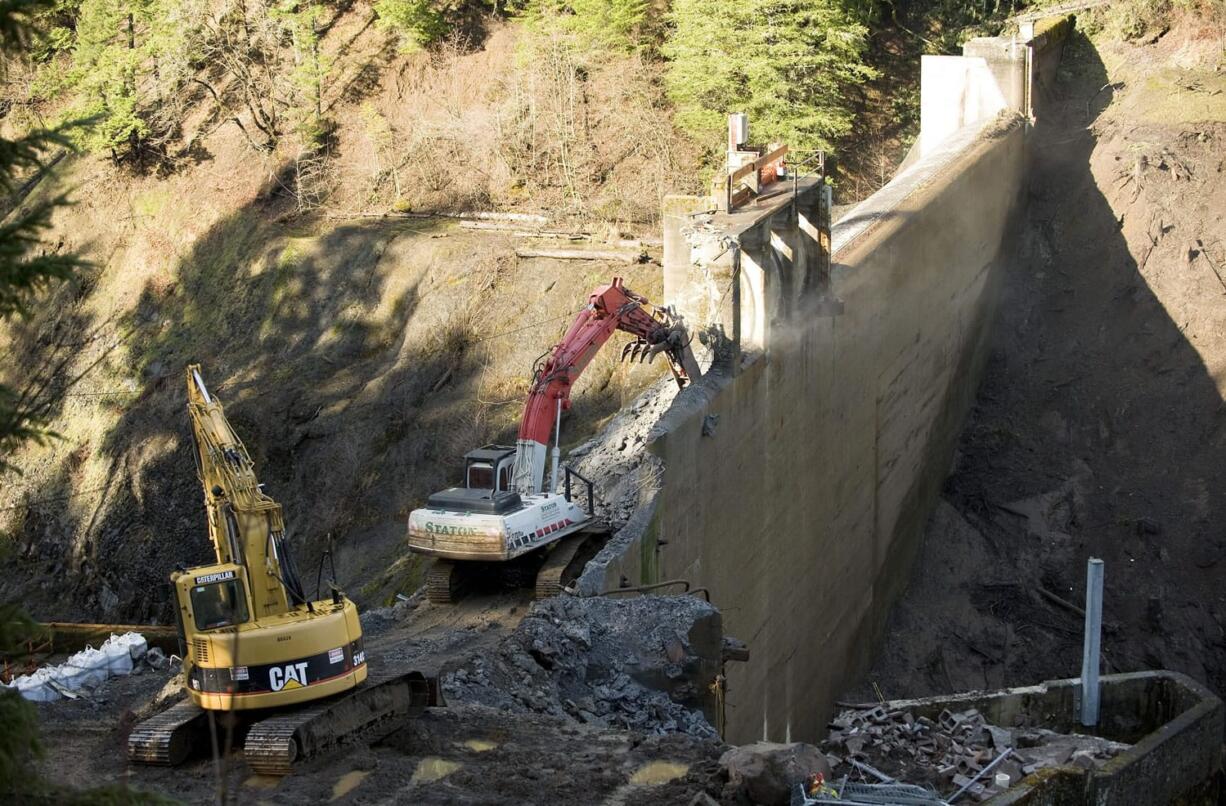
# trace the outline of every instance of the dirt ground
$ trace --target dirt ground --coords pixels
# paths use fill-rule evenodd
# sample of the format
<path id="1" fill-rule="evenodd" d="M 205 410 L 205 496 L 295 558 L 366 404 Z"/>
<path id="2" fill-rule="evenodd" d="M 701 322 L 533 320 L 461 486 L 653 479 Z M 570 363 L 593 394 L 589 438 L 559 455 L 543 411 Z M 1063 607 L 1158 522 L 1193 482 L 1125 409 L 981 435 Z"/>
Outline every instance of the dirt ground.
<path id="1" fill-rule="evenodd" d="M 455 686 L 455 670 L 485 661 L 493 671 L 517 644 L 506 641 L 532 607 L 529 594 L 504 593 L 476 596 L 455 606 L 433 606 L 419 601 L 368 613 L 363 619 L 371 665 L 393 662 L 446 678 L 448 706 L 430 710 L 371 746 L 359 745 L 304 765 L 283 779 L 251 774 L 237 751 L 216 761 L 207 755 L 174 770 L 126 765 L 124 750 L 125 732 L 132 724 L 171 702 L 163 694 L 177 687 L 170 673 L 147 671 L 137 676 L 111 679 L 91 698 L 38 705 L 46 754 L 40 765 L 45 778 L 76 789 L 118 782 L 188 803 L 214 803 L 222 793 L 233 802 L 294 804 L 314 802 L 448 804 L 623 803 L 687 803 L 700 791 L 719 797 L 722 786 L 717 761 L 725 746 L 718 740 L 681 734 L 661 735 L 650 730 L 628 731 L 567 717 L 555 701 L 537 709 L 521 706 L 505 696 L 497 707 L 477 702 Z M 604 608 L 651 610 L 651 601 L 602 602 Z M 604 645 L 597 626 L 586 625 L 595 656 Z M 504 690 L 513 694 L 523 687 L 518 681 Z M 564 625 L 569 629 L 586 623 L 579 618 Z M 683 603 L 691 609 L 706 607 L 694 600 Z M 488 699 L 494 691 L 488 685 L 481 694 Z M 604 679 L 603 667 L 591 680 Z M 657 611 L 655 622 L 668 622 Z"/>
<path id="2" fill-rule="evenodd" d="M 1226 492 L 1220 476 L 1226 461 L 1226 204 L 1226 84 L 1219 36 L 1185 24 L 1138 43 L 1094 43 L 1079 33 L 1069 45 L 1054 86 L 1046 88 L 1033 137 L 1028 221 L 1010 265 L 984 380 L 940 501 L 929 523 L 909 589 L 891 616 L 884 645 L 871 672 L 846 698 L 861 700 L 896 697 L 1028 683 L 1080 674 L 1082 617 L 1064 603 L 1083 603 L 1086 558 L 1104 558 L 1106 575 L 1103 647 L 1106 670 L 1177 669 L 1226 693 L 1226 591 L 1220 582 L 1226 565 Z"/>

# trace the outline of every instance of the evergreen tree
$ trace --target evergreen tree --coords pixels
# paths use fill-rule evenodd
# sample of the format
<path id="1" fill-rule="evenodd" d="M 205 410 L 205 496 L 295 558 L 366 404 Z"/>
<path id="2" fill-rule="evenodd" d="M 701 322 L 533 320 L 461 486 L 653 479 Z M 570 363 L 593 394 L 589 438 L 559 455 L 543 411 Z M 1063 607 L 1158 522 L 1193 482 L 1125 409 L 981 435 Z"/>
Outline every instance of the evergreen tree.
<path id="1" fill-rule="evenodd" d="M 669 60 L 665 85 L 676 106 L 678 125 L 706 141 L 717 142 L 723 130 L 728 112 L 748 112 L 754 142 L 780 141 L 799 149 L 828 148 L 852 127 L 853 115 L 848 99 L 849 91 L 876 74 L 864 59 L 868 31 L 841 0 L 675 0 L 670 16 L 672 29 L 662 51 Z"/>
<path id="2" fill-rule="evenodd" d="M 401 42 L 401 50 L 407 52 L 417 50 L 437 40 L 447 32 L 448 27 L 442 15 L 437 11 L 429 0 L 376 0 L 374 8 L 378 16 L 378 25 L 382 28 L 393 31 L 399 35 Z"/>
<path id="3" fill-rule="evenodd" d="M 83 144 L 91 151 L 111 153 L 117 160 L 131 156 L 141 157 L 146 150 L 159 148 L 174 134 L 181 113 L 179 91 L 191 71 L 191 54 L 201 8 L 197 0 L 82 0 L 77 14 L 70 69 L 44 71 L 37 89 L 47 97 L 70 91 L 78 98 L 73 113 L 96 121 L 82 136 Z"/>
<path id="4" fill-rule="evenodd" d="M 290 36 L 293 51 L 294 65 L 289 77 L 295 99 L 294 110 L 296 114 L 298 130 L 307 146 L 314 147 L 323 139 L 326 127 L 323 116 L 323 87 L 332 65 L 332 60 L 321 52 L 319 38 L 319 24 L 322 18 L 322 8 L 315 3 L 297 4 L 282 12 L 282 21 Z"/>
<path id="5" fill-rule="evenodd" d="M 648 36 L 649 6 L 647 0 L 532 0 L 527 9 L 529 18 L 538 20 L 547 19 L 561 24 L 563 29 L 577 36 L 584 47 L 598 46 L 622 50 L 629 50 L 644 44 Z"/>
<path id="6" fill-rule="evenodd" d="M 76 256 L 42 253 L 39 236 L 49 228 L 53 211 L 68 202 L 60 195 L 11 213 L 0 225 L 0 321 L 27 313 L 37 293 L 70 276 L 82 263 Z M 44 163 L 50 152 L 69 147 L 68 126 L 58 128 L 36 130 L 15 138 L 0 137 L 0 186 L 8 197 L 10 210 L 20 202 L 24 183 L 44 170 Z M 0 786 L 28 785 L 22 774 L 28 759 L 38 752 L 37 715 L 33 707 L 14 692 L 0 691 Z M 39 410 L 8 386 L 0 385 L 0 470 L 9 469 L 5 460 L 21 442 L 47 438 Z M 0 5 L 0 46 L 6 62 L 29 53 L 39 40 L 30 22 L 55 7 L 50 0 L 4 0 Z M 0 652 L 11 651 L 34 632 L 34 624 L 16 604 L 0 605 Z"/>

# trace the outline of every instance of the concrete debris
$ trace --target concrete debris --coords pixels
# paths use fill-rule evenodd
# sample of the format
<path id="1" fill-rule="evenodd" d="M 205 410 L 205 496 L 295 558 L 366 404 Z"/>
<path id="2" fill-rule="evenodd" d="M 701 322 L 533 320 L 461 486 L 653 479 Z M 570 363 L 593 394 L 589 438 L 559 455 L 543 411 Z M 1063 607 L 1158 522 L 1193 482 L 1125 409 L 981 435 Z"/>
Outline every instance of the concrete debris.
<path id="1" fill-rule="evenodd" d="M 640 504 L 654 476 L 658 474 L 659 460 L 644 450 L 655 436 L 654 429 L 676 395 L 677 387 L 672 378 L 665 378 L 650 387 L 630 405 L 617 414 L 600 435 L 569 452 L 565 462 L 593 482 L 596 493 L 598 514 L 617 529 L 625 525 Z"/>
<path id="2" fill-rule="evenodd" d="M 592 597 L 606 589 L 606 568 L 649 528 L 663 473 L 663 461 L 646 449 L 661 431 L 660 421 L 674 400 L 678 391 L 675 381 L 664 377 L 645 391 L 629 406 L 623 408 L 603 430 L 600 435 L 569 452 L 565 462 L 593 483 L 598 518 L 607 521 L 613 533 L 607 544 L 588 565 L 576 584 L 579 594 Z"/>
<path id="3" fill-rule="evenodd" d="M 698 597 L 679 596 L 626 599 L 566 597 L 537 601 L 516 629 L 490 655 L 474 657 L 442 677 L 444 693 L 449 701 L 481 704 L 509 711 L 544 713 L 597 727 L 621 728 L 649 734 L 681 733 L 700 738 L 717 738 L 717 733 L 702 711 L 710 699 L 709 687 L 719 670 L 722 639 L 719 612 Z"/>
<path id="4" fill-rule="evenodd" d="M 817 747 L 803 743 L 784 744 L 765 742 L 736 747 L 724 753 L 719 762 L 728 780 L 721 800 L 725 803 L 760 804 L 764 806 L 785 805 L 790 803 L 792 793 L 798 785 L 802 785 L 815 775 L 829 776 L 830 768 L 826 758 Z"/>
<path id="5" fill-rule="evenodd" d="M 981 801 L 988 798 L 1034 771 L 1072 763 L 1087 769 L 1099 767 L 1129 746 L 1089 735 L 1057 733 L 1045 728 L 1021 726 L 1006 728 L 989 723 L 979 711 L 973 708 L 958 712 L 943 710 L 933 718 L 908 711 L 888 711 L 883 706 L 841 712 L 830 722 L 830 733 L 822 745 L 834 771 L 834 778 L 870 779 L 883 775 L 899 781 L 950 791 L 966 787 L 965 794 Z M 1012 751 L 994 767 L 987 769 L 1006 751 Z M 882 773 L 865 777 L 865 768 Z M 976 780 L 981 772 L 994 772 Z"/>

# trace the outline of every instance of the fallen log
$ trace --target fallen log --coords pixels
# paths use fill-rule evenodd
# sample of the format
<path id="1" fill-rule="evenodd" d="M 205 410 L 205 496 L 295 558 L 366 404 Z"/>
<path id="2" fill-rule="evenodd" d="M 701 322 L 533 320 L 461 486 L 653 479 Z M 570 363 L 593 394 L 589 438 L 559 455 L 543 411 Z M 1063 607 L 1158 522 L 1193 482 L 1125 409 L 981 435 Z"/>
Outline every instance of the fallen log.
<path id="1" fill-rule="evenodd" d="M 549 258 L 567 260 L 600 260 L 630 263 L 640 263 L 647 262 L 650 258 L 640 250 L 599 250 L 577 249 L 525 248 L 516 248 L 516 256 L 522 258 Z"/>
<path id="2" fill-rule="evenodd" d="M 71 653 L 83 649 L 88 645 L 98 647 L 113 634 L 123 634 L 129 632 L 137 632 L 144 636 L 151 647 L 155 646 L 170 654 L 178 654 L 180 650 L 178 642 L 178 631 L 176 627 L 167 625 L 98 624 L 82 623 L 50 622 L 39 625 L 45 630 L 44 635 L 49 639 L 50 647 L 46 650 L 53 653 Z"/>
<path id="3" fill-rule="evenodd" d="M 431 212 L 390 211 L 368 212 L 361 211 L 328 213 L 325 217 L 330 220 L 338 220 L 368 218 L 380 218 L 429 219 L 445 218 L 458 219 L 464 221 L 509 221 L 525 223 L 547 224 L 550 219 L 537 214 L 506 212 L 486 212 L 480 211 L 455 213 Z"/>

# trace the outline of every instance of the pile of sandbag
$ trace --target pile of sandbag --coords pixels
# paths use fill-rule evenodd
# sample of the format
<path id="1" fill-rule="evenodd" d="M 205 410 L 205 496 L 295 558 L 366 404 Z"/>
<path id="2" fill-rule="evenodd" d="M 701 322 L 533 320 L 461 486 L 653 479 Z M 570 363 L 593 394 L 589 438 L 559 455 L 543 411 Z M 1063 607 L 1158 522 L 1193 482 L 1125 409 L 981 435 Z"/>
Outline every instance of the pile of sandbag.
<path id="1" fill-rule="evenodd" d="M 15 678 L 7 687 L 15 690 L 26 700 L 45 702 L 55 701 L 65 696 L 72 697 L 83 690 L 96 688 L 112 676 L 124 676 L 133 672 L 134 664 L 144 657 L 148 649 L 146 639 L 138 633 L 132 632 L 122 635 L 112 635 L 97 649 L 89 646 L 71 656 L 63 664 L 42 667 L 30 674 Z"/>

